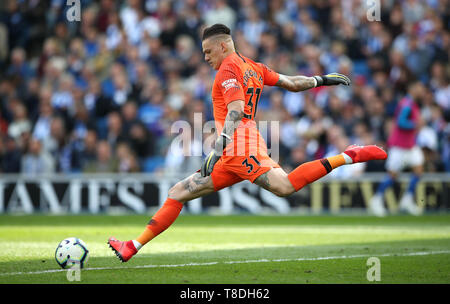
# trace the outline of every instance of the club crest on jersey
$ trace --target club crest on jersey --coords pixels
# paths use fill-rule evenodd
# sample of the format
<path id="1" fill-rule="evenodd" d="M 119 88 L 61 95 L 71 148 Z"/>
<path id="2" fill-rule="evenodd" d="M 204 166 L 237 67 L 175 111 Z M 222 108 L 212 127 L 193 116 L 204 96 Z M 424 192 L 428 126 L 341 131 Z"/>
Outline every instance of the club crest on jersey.
<path id="1" fill-rule="evenodd" d="M 221 85 L 225 88 L 225 92 L 229 90 L 231 88 L 239 88 L 237 81 L 237 79 L 233 79 L 235 78 L 231 79 L 230 79 L 223 81 Z"/>

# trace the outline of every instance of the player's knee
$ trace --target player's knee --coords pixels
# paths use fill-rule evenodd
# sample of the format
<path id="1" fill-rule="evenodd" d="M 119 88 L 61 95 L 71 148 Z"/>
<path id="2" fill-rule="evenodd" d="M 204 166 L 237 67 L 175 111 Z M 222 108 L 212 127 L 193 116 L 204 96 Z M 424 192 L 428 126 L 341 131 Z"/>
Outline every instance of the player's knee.
<path id="1" fill-rule="evenodd" d="M 179 182 L 177 183 L 169 189 L 168 193 L 168 197 L 176 200 L 180 201 L 183 199 L 182 196 L 182 190 L 183 188 L 181 182 Z"/>
<path id="2" fill-rule="evenodd" d="M 423 171 L 423 166 L 416 166 L 412 168 L 413 173 L 416 175 L 422 175 Z"/>
<path id="3" fill-rule="evenodd" d="M 295 192 L 295 190 L 292 185 L 284 184 L 282 185 L 280 185 L 274 189 L 273 193 L 278 196 L 281 197 L 286 197 L 290 195 Z"/>
<path id="4" fill-rule="evenodd" d="M 294 189 L 286 188 L 287 189 L 283 189 L 279 196 L 281 197 L 285 197 L 289 196 L 295 192 Z"/>
<path id="5" fill-rule="evenodd" d="M 398 173 L 394 171 L 388 171 L 388 172 L 390 176 L 393 180 L 396 180 L 398 176 Z"/>

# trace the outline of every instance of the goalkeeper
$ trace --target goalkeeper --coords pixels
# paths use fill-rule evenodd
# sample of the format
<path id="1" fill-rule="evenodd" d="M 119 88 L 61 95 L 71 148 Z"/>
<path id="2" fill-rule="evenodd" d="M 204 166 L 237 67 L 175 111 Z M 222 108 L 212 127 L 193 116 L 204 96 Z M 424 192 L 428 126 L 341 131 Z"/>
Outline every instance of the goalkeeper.
<path id="1" fill-rule="evenodd" d="M 350 146 L 342 154 L 302 164 L 288 174 L 268 155 L 266 143 L 258 131 L 254 120 L 257 107 L 264 85 L 277 86 L 295 92 L 302 91 L 319 86 L 344 85 L 348 86 L 352 83 L 347 76 L 336 73 L 320 76 L 307 77 L 303 76 L 286 76 L 273 71 L 263 64 L 255 62 L 237 52 L 228 27 L 220 24 L 216 24 L 203 30 L 202 48 L 206 62 L 217 71 L 212 90 L 213 113 L 218 136 L 214 148 L 204 161 L 200 170 L 176 184 L 169 190 L 167 199 L 163 205 L 154 215 L 140 236 L 130 241 L 120 241 L 112 237 L 107 242 L 122 262 L 126 262 L 144 245 L 165 230 L 175 221 L 186 202 L 243 181 L 248 180 L 279 196 L 288 196 L 324 176 L 339 166 L 378 159 L 387 159 L 387 153 L 375 145 L 363 146 Z"/>

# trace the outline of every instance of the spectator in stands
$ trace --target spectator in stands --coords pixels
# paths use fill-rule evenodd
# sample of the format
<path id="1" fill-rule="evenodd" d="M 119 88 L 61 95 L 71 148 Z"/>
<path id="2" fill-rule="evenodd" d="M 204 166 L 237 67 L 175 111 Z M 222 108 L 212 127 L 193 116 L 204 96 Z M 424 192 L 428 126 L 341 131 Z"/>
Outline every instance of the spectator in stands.
<path id="1" fill-rule="evenodd" d="M 31 122 L 28 117 L 27 109 L 20 100 L 16 99 L 11 101 L 13 114 L 13 118 L 12 122 L 8 125 L 8 135 L 17 141 L 19 141 L 20 136 L 25 132 L 30 132 L 32 128 Z"/>
<path id="2" fill-rule="evenodd" d="M 4 173 L 19 173 L 21 168 L 21 164 L 22 152 L 19 148 L 14 138 L 7 135 L 0 139 L 4 142 L 2 143 L 0 151 L 1 167 L 0 171 Z"/>
<path id="3" fill-rule="evenodd" d="M 34 75 L 33 71 L 29 64 L 26 60 L 26 53 L 24 49 L 20 47 L 17 47 L 12 50 L 11 55 L 11 63 L 8 70 L 7 70 L 6 74 L 14 79 L 17 84 L 22 87 L 25 83 L 27 81 Z"/>
<path id="4" fill-rule="evenodd" d="M 117 144 L 116 153 L 118 161 L 118 171 L 122 173 L 135 173 L 140 171 L 139 161 L 133 151 L 128 144 L 124 142 L 121 142 Z"/>
<path id="5" fill-rule="evenodd" d="M 42 174 L 49 174 L 55 172 L 55 167 L 54 160 L 48 152 L 42 149 L 42 145 L 39 139 L 34 138 L 30 138 L 28 145 L 28 150 L 22 158 L 21 163 L 21 172 L 27 175 L 36 176 Z"/>
<path id="6" fill-rule="evenodd" d="M 43 139 L 42 142 L 43 149 L 51 155 L 55 160 L 56 167 L 59 172 L 63 172 L 67 173 L 71 172 L 72 166 L 72 148 L 69 143 L 70 138 L 69 138 L 64 120 L 61 116 L 53 116 L 50 125 L 50 132 L 49 136 Z"/>
<path id="7" fill-rule="evenodd" d="M 54 114 L 54 110 L 51 104 L 51 95 L 52 93 L 50 89 L 45 87 L 40 90 L 40 96 L 38 116 L 34 124 L 33 133 L 33 137 L 39 140 L 42 140 L 46 138 L 50 135 L 50 125 L 52 118 Z"/>
<path id="8" fill-rule="evenodd" d="M 84 167 L 83 172 L 86 173 L 110 173 L 118 171 L 118 163 L 116 159 L 112 153 L 111 148 L 107 141 L 98 141 L 96 148 L 96 158 L 92 161 L 88 162 Z"/>
<path id="9" fill-rule="evenodd" d="M 391 118 L 400 99 L 407 94 L 407 86 L 419 79 L 429 90 L 421 112 L 426 124 L 437 138 L 435 165 L 425 167 L 440 171 L 449 168 L 448 141 L 450 86 L 448 51 L 450 43 L 448 27 L 448 5 L 443 1 L 384 1 L 382 7 L 382 22 L 368 22 L 363 1 L 357 2 L 296 0 L 257 1 L 253 0 L 237 1 L 174 0 L 154 1 L 126 0 L 82 1 L 82 22 L 66 22 L 64 1 L 6 1 L 0 17 L 0 65 L 4 72 L 0 80 L 0 133 L 9 132 L 17 140 L 15 149 L 20 150 L 31 136 L 42 140 L 42 148 L 50 153 L 54 159 L 56 172 L 80 171 L 83 167 L 77 158 L 85 143 L 79 137 L 93 133 L 99 140 L 108 140 L 113 156 L 119 142 L 125 141 L 139 160 L 161 163 L 174 136 L 170 132 L 171 125 L 178 120 L 190 121 L 190 111 L 199 101 L 203 103 L 206 120 L 211 119 L 211 89 L 214 78 L 210 69 L 204 62 L 199 39 L 202 28 L 213 23 L 221 22 L 232 28 L 237 48 L 242 54 L 263 62 L 273 69 L 289 75 L 300 74 L 311 76 L 331 70 L 351 75 L 353 82 L 351 87 L 317 88 L 303 93 L 279 92 L 271 98 L 272 90 L 266 90 L 260 98 L 257 115 L 263 120 L 280 120 L 280 135 L 281 162 L 292 162 L 292 155 L 306 153 L 306 159 L 337 147 L 327 142 L 324 129 L 344 128 L 343 141 L 348 137 L 351 143 L 362 143 L 372 137 L 378 144 L 385 145 Z M 326 128 L 318 128 L 314 118 L 319 111 Z M 55 118 L 64 124 L 61 132 L 50 126 Z M 379 164 L 369 163 L 365 171 L 381 170 Z M 140 165 L 141 170 L 154 170 L 155 166 Z M 135 124 L 141 124 L 134 129 L 135 138 L 131 138 L 130 131 Z M 50 142 L 58 142 L 49 150 Z M 146 146 L 143 152 L 134 150 Z M 296 134 L 295 125 L 302 129 Z M 313 132 L 305 132 L 310 125 Z M 310 109 L 312 103 L 319 109 Z"/>
<path id="10" fill-rule="evenodd" d="M 149 131 L 145 127 L 142 123 L 138 122 L 134 122 L 130 127 L 128 135 L 128 141 L 133 150 L 141 161 L 146 158 L 154 154 L 153 148 L 155 145 L 153 137 Z"/>
<path id="11" fill-rule="evenodd" d="M 73 160 L 73 171 L 80 172 L 90 164 L 96 161 L 97 145 L 97 134 L 94 129 L 88 129 L 84 138 L 83 142 L 74 149 Z"/>
<path id="12" fill-rule="evenodd" d="M 207 11 L 204 16 L 205 23 L 208 25 L 211 25 L 215 23 L 219 23 L 227 25 L 233 32 L 236 21 L 236 15 L 235 11 L 230 8 L 225 0 L 218 0 L 213 2 L 213 8 Z"/>
<path id="13" fill-rule="evenodd" d="M 122 129 L 124 134 L 129 134 L 130 130 L 132 126 L 139 122 L 138 115 L 138 107 L 136 102 L 132 100 L 130 100 L 124 104 L 121 108 L 121 115 L 123 120 L 123 124 Z"/>
<path id="14" fill-rule="evenodd" d="M 107 124 L 108 128 L 106 136 L 106 140 L 107 140 L 111 147 L 115 147 L 119 141 L 122 141 L 126 139 L 127 135 L 123 128 L 123 123 L 122 118 L 118 112 L 111 112 L 108 116 L 108 120 Z"/>
<path id="15" fill-rule="evenodd" d="M 7 134 L 8 126 L 8 122 L 3 116 L 2 110 L 0 106 L 0 136 Z"/>

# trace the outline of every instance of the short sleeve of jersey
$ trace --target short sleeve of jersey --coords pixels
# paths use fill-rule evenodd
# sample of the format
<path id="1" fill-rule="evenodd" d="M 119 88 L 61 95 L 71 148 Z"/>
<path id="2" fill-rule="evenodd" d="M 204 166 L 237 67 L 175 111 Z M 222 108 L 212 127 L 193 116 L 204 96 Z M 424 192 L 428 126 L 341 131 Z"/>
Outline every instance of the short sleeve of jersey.
<path id="1" fill-rule="evenodd" d="M 267 67 L 265 64 L 259 63 L 260 66 L 264 74 L 264 84 L 266 85 L 273 86 L 278 82 L 279 78 L 279 74 L 276 72 Z"/>
<path id="2" fill-rule="evenodd" d="M 245 98 L 241 82 L 242 75 L 240 78 L 238 73 L 237 68 L 230 64 L 225 67 L 225 68 L 220 70 L 216 77 L 218 80 L 218 85 L 223 96 L 225 104 L 227 105 L 231 102 L 237 100 L 241 100 L 245 101 Z"/>

